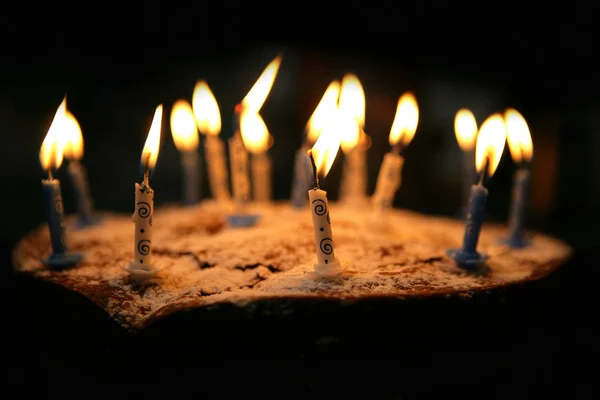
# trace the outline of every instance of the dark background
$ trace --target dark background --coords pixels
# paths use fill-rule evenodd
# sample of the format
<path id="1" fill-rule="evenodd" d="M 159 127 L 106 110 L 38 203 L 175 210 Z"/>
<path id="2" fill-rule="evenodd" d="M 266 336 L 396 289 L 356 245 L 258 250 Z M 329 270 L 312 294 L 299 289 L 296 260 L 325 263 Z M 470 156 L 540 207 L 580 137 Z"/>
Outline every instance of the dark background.
<path id="1" fill-rule="evenodd" d="M 67 93 L 68 107 L 80 122 L 85 140 L 84 162 L 97 208 L 131 212 L 132 184 L 139 179 L 138 159 L 157 103 L 165 104 L 161 150 L 153 181 L 157 205 L 180 201 L 181 190 L 179 155 L 173 144 L 168 126 L 170 107 L 178 97 L 190 100 L 196 80 L 207 80 L 220 105 L 223 122 L 222 138 L 230 137 L 232 107 L 243 98 L 268 62 L 280 51 L 284 57 L 276 83 L 261 112 L 276 142 L 270 151 L 274 164 L 274 196 L 280 200 L 289 197 L 294 151 L 301 144 L 304 125 L 330 81 L 352 71 L 359 76 L 366 92 L 366 130 L 374 141 L 368 157 L 371 192 L 384 151 L 399 95 L 411 89 L 419 100 L 420 122 L 415 138 L 407 150 L 402 186 L 396 197 L 396 206 L 434 214 L 453 215 L 461 204 L 461 154 L 453 135 L 453 117 L 461 106 L 473 109 L 479 124 L 491 113 L 515 106 L 529 122 L 535 148 L 529 226 L 556 235 L 575 247 L 575 259 L 534 296 L 524 297 L 540 315 L 518 328 L 520 335 L 507 340 L 509 357 L 490 371 L 493 381 L 476 379 L 485 390 L 501 398 L 513 396 L 512 387 L 521 387 L 523 375 L 532 377 L 527 382 L 547 388 L 559 381 L 584 397 L 598 379 L 598 368 L 587 364 L 599 356 L 594 325 L 596 266 L 600 160 L 598 33 L 591 8 L 526 8 L 523 3 L 441 5 L 361 2 L 337 4 L 301 3 L 199 5 L 189 9 L 168 3 L 71 6 L 67 4 L 29 7 L 17 5 L 0 16 L 3 44 L 0 56 L 0 169 L 2 176 L 2 248 L 8 331 L 16 342 L 5 342 L 4 349 L 9 355 L 5 377 L 51 376 L 74 373 L 69 356 L 47 350 L 52 344 L 33 346 L 45 336 L 31 321 L 39 316 L 15 300 L 15 292 L 21 290 L 10 271 L 10 250 L 19 238 L 44 220 L 38 150 L 59 102 Z M 393 388 L 394 368 L 407 364 L 398 353 L 360 352 L 339 362 L 339 355 L 308 351 L 308 360 L 322 367 L 331 361 L 335 378 L 344 382 L 364 373 L 374 382 L 384 368 L 386 398 L 413 398 L 432 390 L 425 379 L 405 390 Z M 488 215 L 491 220 L 506 221 L 514 165 L 507 152 L 489 186 Z M 335 199 L 342 165 L 338 159 L 323 185 Z M 309 391 L 317 391 L 312 367 L 290 381 Z M 60 173 L 67 212 L 74 211 L 74 201 L 64 167 Z M 111 381 L 103 372 L 84 370 L 77 379 L 96 384 Z M 256 356 L 244 360 L 246 378 L 256 364 L 269 371 L 277 368 Z M 439 360 L 423 367 L 434 381 L 446 382 L 444 372 L 433 368 L 445 353 L 435 352 Z M 112 384 L 128 387 L 126 371 Z M 482 358 L 497 358 L 483 347 L 478 354 Z M 34 291 L 30 303 L 47 301 Z M 467 385 L 468 373 L 451 384 Z M 474 356 L 457 352 L 452 360 Z M 528 345 L 540 350 L 527 355 Z M 525 359 L 532 364 L 525 371 L 522 366 Z M 373 369 L 364 367 L 373 363 L 384 367 Z M 220 370 L 226 377 L 228 368 L 224 363 Z M 136 386 L 145 380 L 136 375 Z M 317 380 L 322 387 L 331 382 Z M 290 370 L 300 366 L 291 361 Z"/>

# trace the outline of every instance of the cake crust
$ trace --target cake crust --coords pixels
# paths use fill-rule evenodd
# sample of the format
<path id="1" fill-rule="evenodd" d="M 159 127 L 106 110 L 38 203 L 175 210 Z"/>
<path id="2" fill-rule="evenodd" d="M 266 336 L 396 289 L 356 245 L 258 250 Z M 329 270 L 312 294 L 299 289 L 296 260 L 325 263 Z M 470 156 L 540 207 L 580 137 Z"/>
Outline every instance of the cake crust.
<path id="1" fill-rule="evenodd" d="M 227 304 L 242 306 L 265 304 L 265 300 L 295 300 L 325 299 L 333 301 L 358 301 L 362 299 L 393 298 L 465 297 L 543 278 L 565 263 L 571 255 L 571 248 L 559 240 L 532 232 L 532 246 L 514 251 L 496 243 L 506 232 L 505 227 L 488 224 L 484 225 L 478 249 L 491 256 L 486 268 L 476 273 L 469 273 L 458 268 L 445 255 L 446 249 L 460 246 L 465 222 L 439 217 L 427 216 L 403 210 L 391 210 L 382 218 L 374 219 L 363 211 L 331 204 L 331 215 L 336 251 L 344 266 L 343 274 L 332 279 L 318 279 L 312 273 L 316 258 L 309 210 L 294 210 L 287 203 L 256 207 L 251 211 L 262 215 L 260 223 L 253 228 L 230 228 L 225 225 L 225 211 L 215 203 L 206 202 L 194 207 L 155 209 L 154 260 L 160 271 L 146 284 L 133 283 L 125 270 L 133 254 L 133 226 L 130 215 L 106 214 L 101 224 L 80 231 L 69 231 L 70 250 L 84 253 L 85 258 L 79 266 L 65 271 L 52 271 L 40 261 L 49 254 L 48 228 L 43 225 L 22 239 L 14 249 L 13 260 L 16 271 L 60 285 L 81 294 L 103 309 L 124 328 L 137 330 L 178 311 Z"/>

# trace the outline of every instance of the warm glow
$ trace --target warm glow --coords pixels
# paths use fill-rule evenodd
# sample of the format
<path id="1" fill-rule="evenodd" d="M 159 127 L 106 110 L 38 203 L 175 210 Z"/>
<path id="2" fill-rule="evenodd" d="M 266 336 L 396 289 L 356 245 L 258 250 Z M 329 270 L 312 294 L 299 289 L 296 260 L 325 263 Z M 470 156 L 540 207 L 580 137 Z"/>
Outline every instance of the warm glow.
<path id="1" fill-rule="evenodd" d="M 318 138 L 323 126 L 329 118 L 329 114 L 331 111 L 336 109 L 340 92 L 341 85 L 339 81 L 332 81 L 326 90 L 323 96 L 309 120 L 307 126 L 307 141 L 310 143 L 314 143 Z"/>
<path id="2" fill-rule="evenodd" d="M 392 146 L 399 144 L 402 146 L 407 146 L 412 140 L 415 134 L 417 128 L 419 117 L 419 111 L 416 99 L 412 93 L 408 92 L 400 97 L 397 108 L 396 113 L 389 136 L 389 142 Z"/>
<path id="3" fill-rule="evenodd" d="M 157 160 L 159 151 L 162 120 L 163 106 L 161 105 L 157 106 L 142 153 L 141 162 L 145 169 L 152 169 L 155 167 Z"/>
<path id="4" fill-rule="evenodd" d="M 64 140 L 62 137 L 62 131 L 65 124 L 66 104 L 66 97 L 59 106 L 53 120 L 40 149 L 40 161 L 42 168 L 46 171 L 50 171 L 54 169 L 58 169 L 61 165 L 63 160 L 63 148 Z"/>
<path id="5" fill-rule="evenodd" d="M 281 61 L 281 55 L 278 55 L 274 60 L 270 62 L 246 96 L 242 102 L 243 107 L 247 110 L 255 113 L 259 112 L 267 97 L 273 85 L 275 78 L 276 78 Z"/>
<path id="6" fill-rule="evenodd" d="M 240 116 L 240 129 L 244 145 L 248 151 L 256 154 L 261 153 L 267 150 L 269 146 L 269 133 L 266 124 L 260 115 L 253 112 L 243 111 Z"/>
<path id="7" fill-rule="evenodd" d="M 482 124 L 477 137 L 476 150 L 475 158 L 477 171 L 480 172 L 485 168 L 486 159 L 489 160 L 487 175 L 492 176 L 496 169 L 499 163 L 505 146 L 506 138 L 506 129 L 504 120 L 501 114 L 497 113 L 488 117 Z"/>
<path id="8" fill-rule="evenodd" d="M 66 158 L 72 160 L 80 160 L 83 156 L 84 146 L 82 132 L 79 123 L 73 114 L 66 110 L 64 117 L 63 125 L 61 134 L 64 138 L 64 148 L 63 153 Z"/>
<path id="9" fill-rule="evenodd" d="M 456 113 L 454 124 L 455 133 L 458 144 L 463 151 L 471 151 L 474 149 L 478 130 L 476 119 L 471 111 L 467 109 L 461 109 Z"/>
<path id="10" fill-rule="evenodd" d="M 363 88 L 357 76 L 353 74 L 346 74 L 342 80 L 341 89 L 339 97 L 339 108 L 343 111 L 355 118 L 359 128 L 363 128 L 365 123 L 365 97 Z"/>
<path id="11" fill-rule="evenodd" d="M 205 81 L 199 81 L 196 85 L 193 93 L 192 106 L 198 129 L 202 134 L 213 135 L 218 135 L 221 130 L 221 118 L 218 104 L 213 94 L 208 85 Z"/>
<path id="12" fill-rule="evenodd" d="M 192 108 L 188 102 L 184 100 L 179 100 L 174 103 L 171 113 L 170 122 L 172 135 L 175 145 L 179 151 L 190 151 L 195 150 L 198 146 L 199 139 L 194 116 Z"/>
<path id="13" fill-rule="evenodd" d="M 335 108 L 329 115 L 327 122 L 325 123 L 319 136 L 312 149 L 313 155 L 317 169 L 317 172 L 323 176 L 327 175 L 334 161 L 341 143 L 341 132 L 354 129 L 358 130 L 356 123 L 353 119 L 349 118 L 342 113 L 339 109 Z"/>
<path id="14" fill-rule="evenodd" d="M 345 111 L 340 110 L 339 112 L 342 117 L 350 120 L 355 123 L 348 123 L 343 126 L 340 126 L 341 144 L 342 150 L 346 153 L 354 149 L 359 142 L 360 136 L 360 129 L 355 119 Z"/>
<path id="15" fill-rule="evenodd" d="M 507 135 L 507 140 L 510 153 L 515 163 L 527 162 L 532 160 L 533 154 L 533 145 L 529 129 L 526 121 L 522 115 L 515 109 L 508 109 L 505 113 L 505 119 Z"/>

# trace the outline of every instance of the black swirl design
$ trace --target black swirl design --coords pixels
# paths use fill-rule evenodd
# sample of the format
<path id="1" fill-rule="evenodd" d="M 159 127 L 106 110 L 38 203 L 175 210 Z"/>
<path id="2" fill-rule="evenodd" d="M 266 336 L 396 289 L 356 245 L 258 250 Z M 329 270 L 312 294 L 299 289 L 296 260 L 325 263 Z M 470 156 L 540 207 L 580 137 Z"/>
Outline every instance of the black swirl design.
<path id="1" fill-rule="evenodd" d="M 55 204 L 54 202 L 55 211 L 60 214 L 63 214 L 64 210 L 62 199 L 62 198 L 63 197 L 59 196 L 55 198 Z"/>
<path id="2" fill-rule="evenodd" d="M 325 238 L 320 241 L 320 246 L 319 246 L 322 253 L 327 255 L 332 254 L 333 250 L 333 240 L 330 238 Z"/>
<path id="3" fill-rule="evenodd" d="M 137 245 L 137 249 L 140 255 L 147 255 L 150 253 L 151 245 L 151 241 L 149 240 L 140 240 Z"/>
<path id="4" fill-rule="evenodd" d="M 314 204 L 314 211 L 316 215 L 321 216 L 326 214 L 327 212 L 327 206 L 324 200 L 320 199 L 314 199 L 311 204 Z"/>
<path id="5" fill-rule="evenodd" d="M 139 202 L 137 203 L 138 209 L 138 216 L 141 218 L 146 218 L 150 216 L 151 214 L 151 208 L 149 203 L 147 202 Z"/>

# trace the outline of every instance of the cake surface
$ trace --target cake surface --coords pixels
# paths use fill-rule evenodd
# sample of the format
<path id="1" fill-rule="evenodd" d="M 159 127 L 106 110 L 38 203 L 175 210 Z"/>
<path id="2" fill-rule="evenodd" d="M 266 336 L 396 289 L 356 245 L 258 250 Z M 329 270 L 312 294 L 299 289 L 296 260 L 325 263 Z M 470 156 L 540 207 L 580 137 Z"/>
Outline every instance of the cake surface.
<path id="1" fill-rule="evenodd" d="M 102 308 L 123 327 L 134 330 L 146 327 L 155 320 L 177 311 L 226 303 L 245 306 L 264 299 L 309 299 L 314 298 L 349 301 L 367 298 L 396 298 L 442 296 L 464 296 L 538 279 L 550 274 L 570 257 L 571 249 L 561 241 L 541 234 L 532 233 L 532 246 L 512 251 L 496 242 L 507 233 L 505 227 L 488 224 L 483 227 L 478 250 L 491 256 L 485 269 L 474 274 L 461 270 L 445 255 L 446 249 L 460 247 L 465 222 L 394 209 L 388 211 L 384 218 L 374 219 L 364 210 L 331 203 L 331 220 L 337 255 L 344 266 L 343 274 L 331 279 L 318 279 L 311 273 L 316 259 L 311 218 L 308 209 L 294 210 L 286 203 L 258 206 L 251 210 L 263 216 L 257 226 L 250 228 L 230 228 L 225 223 L 226 211 L 211 201 L 193 207 L 156 209 L 154 215 L 153 255 L 155 265 L 161 270 L 146 284 L 137 284 L 131 280 L 126 269 L 133 256 L 134 227 L 130 215 L 106 214 L 100 224 L 81 230 L 69 230 L 68 237 L 70 251 L 84 253 L 83 262 L 71 270 L 52 271 L 40 261 L 50 253 L 47 226 L 43 225 L 21 240 L 13 252 L 16 270 L 61 285 L 85 296 Z"/>

